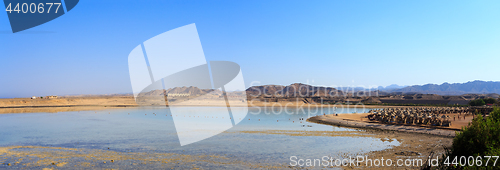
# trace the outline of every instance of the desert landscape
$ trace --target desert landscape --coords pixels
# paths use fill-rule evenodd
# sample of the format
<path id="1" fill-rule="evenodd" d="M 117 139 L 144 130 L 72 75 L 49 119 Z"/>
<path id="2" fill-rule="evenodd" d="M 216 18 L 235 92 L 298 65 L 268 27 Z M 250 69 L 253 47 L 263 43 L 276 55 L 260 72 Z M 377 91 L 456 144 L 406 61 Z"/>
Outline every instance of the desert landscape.
<path id="1" fill-rule="evenodd" d="M 378 91 L 371 96 L 365 91 L 344 91 L 333 88 L 313 86 L 304 84 L 293 84 L 289 86 L 264 86 L 250 87 L 244 92 L 229 92 L 225 94 L 217 90 L 205 90 L 194 87 L 182 87 L 163 90 L 156 90 L 135 96 L 131 94 L 106 95 L 55 96 L 43 97 L 0 99 L 0 113 L 5 115 L 20 114 L 18 115 L 32 114 L 37 115 L 46 113 L 61 116 L 66 114 L 85 115 L 89 114 L 100 117 L 107 115 L 120 119 L 145 113 L 144 117 L 161 116 L 163 111 L 158 110 L 158 106 L 191 108 L 196 107 L 205 108 L 248 107 L 251 113 L 241 121 L 250 123 L 254 128 L 245 128 L 241 130 L 223 132 L 227 135 L 251 135 L 255 138 L 265 138 L 269 136 L 286 136 L 299 142 L 298 138 L 319 140 L 324 137 L 337 138 L 351 138 L 355 141 L 363 141 L 369 139 L 375 139 L 370 145 L 383 145 L 382 149 L 369 150 L 361 153 L 368 157 L 382 157 L 388 159 L 423 159 L 446 154 L 448 148 L 452 148 L 453 138 L 478 115 L 487 116 L 493 109 L 493 105 L 483 106 L 470 106 L 470 102 L 499 97 L 494 94 L 465 94 L 457 96 L 442 96 L 434 94 L 410 93 L 390 93 Z M 208 162 L 202 166 L 234 168 L 247 168 L 288 169 L 285 163 L 267 162 L 256 164 L 216 154 L 198 154 L 178 152 L 158 153 L 150 153 L 139 150 L 129 153 L 117 149 L 109 151 L 103 148 L 85 149 L 76 149 L 62 145 L 58 147 L 35 145 L 0 147 L 0 158 L 5 160 L 2 166 L 45 167 L 67 168 L 71 167 L 104 168 L 129 167 L 127 168 L 146 167 L 156 168 L 165 166 L 170 167 L 185 168 L 191 166 L 185 161 Z M 339 153 L 338 158 L 346 158 L 360 153 L 343 151 Z M 346 169 L 364 169 L 363 165 L 342 167 Z M 288 117 L 280 117 L 269 116 L 280 112 Z M 277 130 L 273 124 L 287 124 L 278 126 L 289 127 Z M 164 117 L 169 118 L 178 116 L 167 112 Z M 152 154 L 164 158 L 150 158 Z M 328 127 L 341 128 L 331 131 Z M 409 168 L 420 169 L 420 165 Z M 108 149 L 118 147 L 112 144 Z M 386 169 L 382 167 L 370 167 L 377 169 Z M 79 157 L 86 158 L 83 162 Z M 264 110 L 271 110 L 271 114 Z M 256 89 L 263 90 L 257 93 Z M 223 118 L 216 116 L 211 118 Z M 283 162 L 286 158 L 280 158 Z M 359 145 L 348 145 L 352 147 Z"/>
<path id="2" fill-rule="evenodd" d="M 410 169 L 435 170 L 500 169 L 500 98 L 499 55 L 500 1 L 415 1 L 249 0 L 245 1 L 223 0 L 102 1 L 52 0 L 23 1 L 4 0 L 5 12 L 0 12 L 0 52 L 0 169 L 40 169 L 44 170 L 85 169 L 248 169 Z"/>

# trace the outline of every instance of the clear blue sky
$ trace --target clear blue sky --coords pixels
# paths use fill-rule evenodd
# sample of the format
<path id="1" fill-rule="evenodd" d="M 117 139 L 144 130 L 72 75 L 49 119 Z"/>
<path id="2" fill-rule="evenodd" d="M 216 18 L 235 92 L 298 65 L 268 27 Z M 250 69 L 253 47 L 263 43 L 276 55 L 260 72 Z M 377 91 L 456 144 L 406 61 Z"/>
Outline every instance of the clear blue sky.
<path id="1" fill-rule="evenodd" d="M 253 81 L 258 81 L 262 84 L 289 84 L 297 82 L 331 86 L 386 86 L 391 84 L 408 85 L 448 82 L 452 83 L 476 80 L 499 81 L 498 67 L 500 62 L 500 1 L 343 1 L 338 0 L 294 1 L 289 0 L 207 1 L 180 0 L 176 1 L 141 1 L 137 0 L 107 1 L 83 0 L 70 12 L 46 24 L 12 35 L 6 12 L 0 12 L 0 97 L 24 97 L 50 95 L 131 93 L 127 58 L 132 49 L 147 39 L 169 30 L 192 23 L 196 24 L 206 58 L 210 61 L 219 60 L 232 61 L 240 64 L 247 86 Z"/>

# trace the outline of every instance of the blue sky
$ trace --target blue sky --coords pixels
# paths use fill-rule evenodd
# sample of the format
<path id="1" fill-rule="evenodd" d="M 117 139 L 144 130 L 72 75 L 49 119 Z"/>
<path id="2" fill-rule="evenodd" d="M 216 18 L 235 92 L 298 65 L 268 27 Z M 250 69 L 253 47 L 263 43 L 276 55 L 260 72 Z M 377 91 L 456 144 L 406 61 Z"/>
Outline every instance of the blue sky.
<path id="1" fill-rule="evenodd" d="M 190 0 L 168 1 L 90 1 L 81 1 L 73 10 L 58 18 L 40 26 L 18 33 L 12 34 L 6 12 L 0 13 L 0 90 L 0 97 L 22 97 L 50 95 L 132 93 L 127 58 L 132 49 L 149 38 L 172 29 L 193 23 L 196 24 L 205 55 L 208 61 L 222 60 L 240 63 L 247 87 L 251 84 L 289 84 L 297 82 L 330 86 L 386 86 L 391 84 L 410 85 L 433 83 L 460 83 L 475 80 L 500 81 L 497 69 L 500 59 L 500 1 L 330 1 L 253 0 L 245 1 L 194 1 Z"/>

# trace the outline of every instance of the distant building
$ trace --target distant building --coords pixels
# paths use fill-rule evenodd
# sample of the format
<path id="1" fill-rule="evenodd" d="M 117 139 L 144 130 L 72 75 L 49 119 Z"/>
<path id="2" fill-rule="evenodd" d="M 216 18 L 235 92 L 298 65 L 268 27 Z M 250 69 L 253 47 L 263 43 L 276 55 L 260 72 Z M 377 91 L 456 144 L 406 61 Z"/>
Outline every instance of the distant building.
<path id="1" fill-rule="evenodd" d="M 56 99 L 59 97 L 55 95 L 51 95 L 53 96 L 47 96 L 44 98 L 49 99 Z"/>
<path id="2" fill-rule="evenodd" d="M 36 96 L 32 96 L 31 99 L 36 99 L 37 97 Z"/>

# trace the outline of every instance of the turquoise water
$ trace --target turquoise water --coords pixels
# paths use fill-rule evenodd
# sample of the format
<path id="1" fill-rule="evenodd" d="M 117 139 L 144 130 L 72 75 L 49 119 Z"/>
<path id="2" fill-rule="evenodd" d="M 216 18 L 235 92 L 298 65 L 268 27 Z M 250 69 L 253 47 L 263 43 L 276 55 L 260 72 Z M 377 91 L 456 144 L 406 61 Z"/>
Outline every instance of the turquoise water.
<path id="1" fill-rule="evenodd" d="M 325 114 L 334 113 L 334 110 L 308 109 L 301 109 L 291 108 L 286 111 L 258 108 L 250 108 L 249 113 L 239 124 L 225 132 L 201 141 L 184 146 L 180 146 L 172 119 L 169 110 L 155 109 L 134 108 L 132 109 L 71 112 L 51 113 L 0 114 L 0 146 L 48 146 L 73 148 L 106 149 L 121 152 L 155 152 L 166 153 L 224 155 L 231 158 L 248 162 L 257 162 L 275 164 L 288 164 L 291 156 L 306 158 L 320 158 L 324 156 L 331 156 L 336 157 L 344 153 L 355 154 L 361 154 L 376 150 L 381 150 L 393 145 L 400 145 L 397 141 L 383 141 L 379 138 L 365 137 L 299 136 L 294 136 L 278 134 L 254 133 L 241 133 L 245 131 L 290 130 L 309 131 L 356 131 L 352 129 L 310 123 L 306 122 L 307 117 L 325 113 Z M 336 113 L 368 112 L 368 109 L 354 109 L 342 111 L 338 109 Z M 223 119 L 217 115 L 217 109 L 226 109 L 228 108 L 207 108 L 218 119 Z M 202 121 L 209 118 L 203 118 L 193 117 L 193 120 Z"/>

